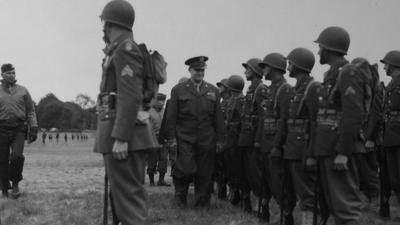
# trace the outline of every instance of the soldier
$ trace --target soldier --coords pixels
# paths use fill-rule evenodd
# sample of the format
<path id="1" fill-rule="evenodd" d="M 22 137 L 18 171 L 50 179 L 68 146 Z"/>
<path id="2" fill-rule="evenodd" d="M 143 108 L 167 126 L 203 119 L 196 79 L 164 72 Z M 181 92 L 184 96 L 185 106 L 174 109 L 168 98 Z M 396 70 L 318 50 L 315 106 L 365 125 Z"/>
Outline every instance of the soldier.
<path id="1" fill-rule="evenodd" d="M 51 132 L 48 137 L 49 138 L 49 142 L 52 143 L 53 137 Z"/>
<path id="2" fill-rule="evenodd" d="M 364 144 L 360 137 L 360 129 L 366 113 L 363 106 L 364 100 L 364 93 L 362 83 L 362 76 L 355 71 L 349 70 L 344 66 L 349 63 L 344 57 L 347 53 L 350 42 L 350 37 L 347 31 L 340 27 L 329 27 L 322 31 L 318 38 L 315 42 L 319 44 L 320 65 L 328 64 L 331 68 L 325 73 L 322 85 L 317 91 L 319 103 L 315 136 L 310 138 L 315 138 L 315 144 L 311 155 L 306 162 L 308 166 L 315 166 L 318 158 L 318 167 L 324 198 L 331 214 L 334 216 L 335 224 L 348 225 L 358 224 L 359 218 L 361 214 L 361 202 L 359 188 L 357 169 L 355 161 L 356 154 L 364 152 Z"/>
<path id="3" fill-rule="evenodd" d="M 68 139 L 67 133 L 65 133 L 64 136 L 65 143 L 67 143 Z"/>
<path id="4" fill-rule="evenodd" d="M 216 154 L 216 162 L 214 174 L 217 185 L 217 191 L 218 191 L 217 195 L 219 199 L 225 200 L 227 197 L 227 178 L 226 157 L 226 153 L 227 152 L 223 151 L 221 152 Z M 226 109 L 229 96 L 229 90 L 227 86 L 227 79 L 222 79 L 221 81 L 216 84 L 219 90 L 219 91 L 221 98 L 221 109 L 223 116 L 224 123 L 226 128 L 227 121 L 226 114 Z"/>
<path id="5" fill-rule="evenodd" d="M 159 174 L 159 180 L 157 184 L 159 186 L 170 186 L 170 183 L 165 182 L 164 178 L 167 171 L 168 158 L 168 154 L 167 149 L 162 143 L 158 143 L 161 144 L 156 148 L 152 149 L 149 153 L 148 160 L 148 167 L 147 172 L 149 176 L 150 182 L 150 186 L 155 186 L 154 179 L 154 175 L 158 170 Z M 164 106 L 166 98 L 166 94 L 158 93 L 155 100 L 154 99 L 152 107 L 150 110 L 150 120 L 152 124 L 154 134 L 155 134 L 158 140 L 160 140 L 160 129 L 164 114 Z"/>
<path id="6" fill-rule="evenodd" d="M 23 154 L 25 137 L 27 137 L 28 143 L 32 143 L 37 139 L 38 125 L 33 103 L 30 95 L 27 89 L 20 85 L 16 84 L 15 74 L 15 69 L 12 64 L 5 64 L 1 66 L 1 75 L 2 77 L 0 91 L 0 189 L 2 192 L 2 196 L 8 197 L 8 189 L 10 189 L 10 180 L 12 183 L 12 187 L 11 197 L 18 198 L 21 193 L 19 189 L 19 182 L 23 179 L 22 174 L 25 158 Z"/>
<path id="7" fill-rule="evenodd" d="M 302 213 L 302 225 L 312 225 L 314 202 L 314 192 L 316 177 L 316 170 L 306 171 L 304 165 L 304 160 L 313 146 L 309 139 L 311 133 L 315 132 L 315 126 L 311 125 L 315 123 L 318 110 L 318 99 L 314 97 L 319 84 L 310 75 L 315 62 L 315 58 L 313 54 L 310 50 L 303 48 L 296 48 L 287 55 L 289 76 L 296 79 L 296 84 L 294 88 L 294 92 L 291 98 L 289 108 L 289 118 L 286 123 L 287 135 L 285 143 L 283 147 L 284 151 L 284 158 L 287 164 L 290 180 L 294 187 L 294 190 L 300 201 L 299 206 Z"/>
<path id="8" fill-rule="evenodd" d="M 256 138 L 255 147 L 259 148 L 260 155 L 257 159 L 262 172 L 263 190 L 260 217 L 264 220 L 269 221 L 270 217 L 269 208 L 269 202 L 272 195 L 281 207 L 281 218 L 285 218 L 285 224 L 293 224 L 293 220 L 292 209 L 295 207 L 293 201 L 291 206 L 287 203 L 283 201 L 284 196 L 283 189 L 291 190 L 291 184 L 284 184 L 285 177 L 282 150 L 286 135 L 286 121 L 288 117 L 288 107 L 291 94 L 291 87 L 286 81 L 283 76 L 286 71 L 286 61 L 283 55 L 279 53 L 269 53 L 260 65 L 263 70 L 263 74 L 266 80 L 271 80 L 271 86 L 266 90 L 261 99 L 260 108 L 260 118 Z M 294 193 L 286 191 L 290 194 Z M 287 199 L 292 200 L 292 198 Z"/>
<path id="9" fill-rule="evenodd" d="M 72 132 L 71 137 L 71 138 L 73 142 L 75 137 L 73 133 Z"/>
<path id="10" fill-rule="evenodd" d="M 237 146 L 241 123 L 241 114 L 244 101 L 244 96 L 242 92 L 244 87 L 244 79 L 237 75 L 231 75 L 227 80 L 225 84 L 228 90 L 229 96 L 227 100 L 224 116 L 226 120 L 226 135 L 224 148 L 226 161 L 226 174 L 228 179 L 229 189 L 229 194 L 228 199 L 234 206 L 240 202 L 240 176 L 238 176 L 244 169 L 241 163 L 240 158 L 240 150 Z"/>
<path id="11" fill-rule="evenodd" d="M 383 142 L 387 157 L 387 163 L 391 187 L 397 199 L 397 204 L 400 205 L 400 135 L 400 50 L 393 50 L 386 54 L 386 55 L 381 61 L 385 66 L 386 74 L 392 78 L 385 91 L 384 104 L 384 117 L 385 119 L 384 142 Z"/>
<path id="12" fill-rule="evenodd" d="M 240 167 L 244 169 L 239 173 L 242 206 L 243 210 L 250 213 L 252 209 L 250 198 L 250 194 L 251 188 L 257 196 L 261 196 L 261 174 L 254 162 L 256 154 L 253 154 L 255 135 L 257 128 L 257 121 L 259 113 L 261 109 L 260 102 L 261 98 L 256 99 L 256 96 L 261 96 L 258 94 L 261 90 L 265 90 L 265 87 L 261 80 L 262 76 L 262 70 L 259 66 L 261 60 L 257 58 L 253 58 L 242 64 L 245 69 L 245 75 L 247 80 L 251 82 L 246 94 L 243 104 L 241 119 L 241 127 L 238 140 L 238 146 L 240 154 Z"/>
<path id="13" fill-rule="evenodd" d="M 57 130 L 55 137 L 57 145 L 59 142 L 59 133 Z"/>
<path id="14" fill-rule="evenodd" d="M 220 96 L 217 88 L 203 80 L 206 66 L 207 57 L 203 56 L 189 58 L 185 63 L 189 68 L 191 79 L 177 85 L 172 89 L 170 102 L 168 108 L 167 118 L 168 142 L 171 148 L 177 147 L 177 156 L 172 168 L 173 181 L 175 188 L 175 195 L 174 202 L 179 206 L 184 207 L 187 203 L 187 194 L 190 182 L 194 179 L 195 191 L 195 206 L 207 206 L 210 204 L 212 176 L 214 168 L 215 158 L 215 153 L 222 151 L 223 135 L 223 122 L 220 104 Z"/>
<path id="15" fill-rule="evenodd" d="M 103 62 L 103 72 L 98 99 L 98 121 L 95 146 L 95 152 L 103 154 L 106 172 L 110 182 L 111 190 L 111 203 L 117 219 L 124 225 L 145 224 L 147 216 L 146 191 L 143 186 L 145 174 L 145 160 L 149 149 L 156 147 L 156 141 L 151 133 L 151 125 L 149 119 L 149 113 L 143 109 L 143 95 L 144 89 L 143 85 L 144 69 L 144 56 L 133 38 L 132 29 L 135 17 L 135 13 L 131 4 L 124 0 L 113 0 L 106 4 L 100 17 L 103 23 L 104 40 L 106 44 L 105 55 Z"/>

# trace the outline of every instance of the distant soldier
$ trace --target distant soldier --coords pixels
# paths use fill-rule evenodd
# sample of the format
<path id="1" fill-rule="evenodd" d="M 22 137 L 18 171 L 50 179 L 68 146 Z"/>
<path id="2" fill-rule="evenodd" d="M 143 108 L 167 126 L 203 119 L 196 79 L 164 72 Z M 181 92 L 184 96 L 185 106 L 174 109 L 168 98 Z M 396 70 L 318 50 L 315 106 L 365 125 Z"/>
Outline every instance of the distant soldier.
<path id="1" fill-rule="evenodd" d="M 147 174 L 148 172 L 150 182 L 150 186 L 155 186 L 154 179 L 154 174 L 158 171 L 159 175 L 159 179 L 157 185 L 160 186 L 170 186 L 170 184 L 165 181 L 165 175 L 167 171 L 168 161 L 168 153 L 166 148 L 163 143 L 159 143 L 159 146 L 153 149 L 149 152 Z M 153 105 L 149 112 L 150 112 L 150 119 L 153 129 L 153 131 L 159 141 L 161 124 L 163 119 L 164 113 L 164 106 L 166 99 L 166 95 L 159 92 L 153 102 Z"/>
<path id="2" fill-rule="evenodd" d="M 315 192 L 316 170 L 307 171 L 304 166 L 304 159 L 312 154 L 310 152 L 313 147 L 313 143 L 309 140 L 310 134 L 315 133 L 315 125 L 318 109 L 318 98 L 315 97 L 320 84 L 313 79 L 310 74 L 315 63 L 315 58 L 313 54 L 310 50 L 303 48 L 296 48 L 287 55 L 289 76 L 296 79 L 296 84 L 289 105 L 289 116 L 286 124 L 287 134 L 285 144 L 283 145 L 284 155 L 287 165 L 287 170 L 290 180 L 289 184 L 293 185 L 294 190 L 300 201 L 299 206 L 302 213 L 301 222 L 302 225 L 312 225 L 313 221 L 314 199 Z"/>
<path id="3" fill-rule="evenodd" d="M 27 137 L 29 143 L 33 142 L 37 139 L 38 125 L 33 102 L 29 93 L 25 87 L 16 84 L 15 74 L 15 69 L 12 64 L 5 64 L 1 66 L 1 75 L 2 77 L 0 91 L 0 189 L 4 197 L 8 197 L 8 189 L 12 188 L 11 195 L 14 198 L 18 198 L 21 193 L 19 189 L 19 182 L 23 179 L 22 175 L 25 158 L 23 154 L 24 146 L 24 141 Z M 10 187 L 10 181 L 12 182 L 12 186 Z"/>
<path id="4" fill-rule="evenodd" d="M 46 131 L 43 131 L 42 134 L 42 143 L 45 144 L 47 136 L 47 135 Z"/>
<path id="5" fill-rule="evenodd" d="M 51 144 L 53 140 L 53 137 L 51 133 L 48 135 L 49 141 Z"/>
<path id="6" fill-rule="evenodd" d="M 224 118 L 226 118 L 226 133 L 224 149 L 225 153 L 226 161 L 226 173 L 228 181 L 229 189 L 229 194 L 228 199 L 234 206 L 240 202 L 240 187 L 241 177 L 238 175 L 243 173 L 244 168 L 241 162 L 241 154 L 240 150 L 237 146 L 241 124 L 241 113 L 243 109 L 244 97 L 242 92 L 244 87 L 244 80 L 241 76 L 235 75 L 231 75 L 228 79 L 225 84 L 229 92 L 229 97 L 227 101 Z"/>
<path id="7" fill-rule="evenodd" d="M 80 135 L 78 134 L 76 134 L 76 138 L 78 142 L 80 139 Z"/>
<path id="8" fill-rule="evenodd" d="M 284 56 L 279 53 L 269 53 L 260 64 L 263 70 L 263 74 L 266 80 L 271 80 L 271 85 L 264 89 L 264 93 L 260 97 L 260 108 L 258 124 L 256 136 L 255 148 L 258 155 L 255 159 L 261 172 L 262 182 L 261 206 L 259 217 L 263 220 L 270 221 L 269 202 L 273 195 L 275 199 L 281 207 L 281 217 L 285 219 L 285 225 L 293 224 L 293 217 L 292 212 L 294 205 L 292 186 L 285 171 L 283 151 L 283 145 L 285 141 L 287 129 L 286 124 L 288 117 L 288 108 L 292 91 L 291 87 L 286 81 L 284 77 L 286 70 L 286 61 Z"/>
<path id="9" fill-rule="evenodd" d="M 223 151 L 221 152 L 216 154 L 216 162 L 214 174 L 214 178 L 217 184 L 217 195 L 219 199 L 225 200 L 227 197 L 227 182 L 226 157 L 226 153 L 227 152 Z M 227 84 L 227 79 L 222 79 L 221 81 L 216 84 L 220 94 L 221 98 L 221 109 L 223 116 L 225 126 L 226 128 L 227 120 L 226 115 L 227 101 L 229 96 L 229 92 L 226 82 Z"/>
<path id="10" fill-rule="evenodd" d="M 186 206 L 187 202 L 187 195 L 190 182 L 194 179 L 195 191 L 195 206 L 209 206 L 211 197 L 210 188 L 214 166 L 216 152 L 222 151 L 223 139 L 223 122 L 220 104 L 220 98 L 218 89 L 212 85 L 204 81 L 204 74 L 208 58 L 204 56 L 200 56 L 187 59 L 185 64 L 189 66 L 189 71 L 191 75 L 191 79 L 177 85 L 172 89 L 170 103 L 168 107 L 167 119 L 168 141 L 171 147 L 177 146 L 177 152 L 176 159 L 172 168 L 172 173 L 175 190 L 175 196 L 174 201 L 179 206 Z"/>
<path id="11" fill-rule="evenodd" d="M 56 142 L 58 145 L 59 141 L 59 135 L 58 131 L 55 135 Z"/>
<path id="12" fill-rule="evenodd" d="M 64 135 L 64 140 L 66 144 L 68 141 L 68 136 L 66 132 Z"/>
<path id="13" fill-rule="evenodd" d="M 386 54 L 385 57 L 380 61 L 385 64 L 385 68 L 386 74 L 392 78 L 385 91 L 386 93 L 384 99 L 384 116 L 385 120 L 384 141 L 384 146 L 387 156 L 387 163 L 391 187 L 397 199 L 397 205 L 400 205 L 400 50 L 393 50 Z"/>
<path id="14" fill-rule="evenodd" d="M 132 30 L 135 17 L 135 13 L 131 4 L 124 0 L 113 0 L 106 4 L 100 17 L 104 25 L 103 29 L 104 35 L 103 39 L 106 43 L 105 56 L 102 67 L 103 72 L 98 99 L 98 119 L 95 146 L 95 152 L 103 154 L 106 172 L 110 182 L 112 207 L 116 219 L 125 225 L 141 225 L 146 223 L 147 213 L 147 194 L 143 185 L 145 176 L 145 160 L 149 149 L 156 146 L 156 141 L 151 133 L 151 125 L 149 119 L 149 113 L 143 109 L 143 93 L 147 87 L 142 86 L 145 77 L 144 60 L 144 55 L 134 40 Z"/>
<path id="15" fill-rule="evenodd" d="M 325 200 L 329 210 L 334 217 L 336 224 L 359 224 L 359 219 L 361 215 L 361 196 L 359 190 L 357 167 L 355 160 L 357 154 L 365 152 L 364 144 L 360 136 L 361 127 L 366 114 L 364 107 L 364 90 L 362 84 L 362 75 L 346 69 L 348 62 L 344 57 L 347 53 L 350 42 L 350 37 L 347 31 L 340 27 L 329 27 L 322 31 L 318 38 L 315 42 L 319 45 L 320 64 L 328 64 L 331 68 L 325 73 L 322 85 L 317 92 L 319 103 L 315 136 L 310 138 L 315 138 L 315 144 L 313 150 L 312 157 L 308 157 L 307 162 L 308 167 L 316 165 L 316 159 L 318 159 L 318 167 L 321 184 Z"/>
<path id="16" fill-rule="evenodd" d="M 239 175 L 240 179 L 241 198 L 243 210 L 250 213 L 252 209 L 250 197 L 251 188 L 259 198 L 261 194 L 261 174 L 255 162 L 258 159 L 255 159 L 256 155 L 252 154 L 254 149 L 255 134 L 256 134 L 258 120 L 258 116 L 261 111 L 261 97 L 258 93 L 262 90 L 265 90 L 265 86 L 262 82 L 262 70 L 259 66 L 261 59 L 253 58 L 242 64 L 244 66 L 246 79 L 251 82 L 246 94 L 243 106 L 241 118 L 241 127 L 238 140 L 238 146 L 240 150 L 241 168 L 244 168 Z M 255 96 L 259 96 L 258 100 Z"/>
<path id="17" fill-rule="evenodd" d="M 74 141 L 75 136 L 74 135 L 72 132 L 71 136 L 71 140 Z"/>

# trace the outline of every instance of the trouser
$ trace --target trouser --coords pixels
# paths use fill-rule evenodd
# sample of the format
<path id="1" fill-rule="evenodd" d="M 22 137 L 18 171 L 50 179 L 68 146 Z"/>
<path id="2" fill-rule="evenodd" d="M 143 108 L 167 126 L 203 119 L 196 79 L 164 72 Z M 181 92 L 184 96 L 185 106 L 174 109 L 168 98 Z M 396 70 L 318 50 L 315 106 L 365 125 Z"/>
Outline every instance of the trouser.
<path id="1" fill-rule="evenodd" d="M 150 174 L 154 174 L 158 171 L 161 174 L 165 174 L 167 171 L 168 159 L 168 155 L 167 148 L 163 147 L 159 147 L 161 148 L 154 148 L 150 150 L 149 149 L 148 162 L 147 173 Z"/>
<path id="2" fill-rule="evenodd" d="M 389 177 L 390 183 L 392 189 L 395 193 L 399 201 L 400 201 L 400 146 L 397 146 L 393 147 L 385 147 L 386 154 L 387 158 L 387 164 Z"/>
<path id="3" fill-rule="evenodd" d="M 249 180 L 250 187 L 254 195 L 258 197 L 262 197 L 264 191 L 263 190 L 263 168 L 266 168 L 263 164 L 262 154 L 260 150 L 260 148 L 249 147 L 247 150 L 248 158 L 249 160 L 248 165 L 247 176 Z"/>
<path id="4" fill-rule="evenodd" d="M 240 176 L 238 175 L 242 169 L 241 162 L 241 158 L 240 149 L 236 147 L 232 147 L 234 148 L 227 149 L 225 154 L 226 160 L 226 168 L 227 180 L 230 186 L 235 188 L 239 188 L 240 180 Z"/>
<path id="5" fill-rule="evenodd" d="M 15 183 L 19 182 L 23 179 L 22 174 L 24 162 L 23 150 L 24 148 L 25 133 L 26 131 L 24 125 L 22 125 L 15 127 L 8 127 L 0 126 L 0 190 L 6 190 L 10 188 L 9 180 Z"/>
<path id="6" fill-rule="evenodd" d="M 332 156 L 319 157 L 319 164 L 321 185 L 325 200 L 330 212 L 334 217 L 336 225 L 357 225 L 361 214 L 361 202 L 359 186 L 359 180 L 357 172 L 357 167 L 355 161 L 355 156 L 353 155 L 348 156 L 347 171 L 340 171 L 334 170 L 334 163 L 335 155 Z"/>
<path id="7" fill-rule="evenodd" d="M 173 180 L 175 188 L 175 197 L 183 201 L 186 201 L 187 192 L 190 183 L 194 178 L 195 194 L 195 206 L 204 206 L 210 204 L 212 178 L 215 162 L 215 151 L 216 145 L 214 141 L 198 141 L 197 143 L 193 143 L 183 140 L 178 139 L 176 160 L 173 165 L 172 172 Z"/>
<path id="8" fill-rule="evenodd" d="M 239 186 L 240 190 L 244 193 L 249 193 L 250 191 L 250 179 L 248 175 L 248 174 L 252 174 L 249 167 L 251 162 L 249 157 L 250 155 L 248 152 L 248 147 L 239 147 L 238 149 L 239 163 L 237 167 L 236 166 L 236 171 L 239 182 Z"/>
<path id="9" fill-rule="evenodd" d="M 216 182 L 218 185 L 219 191 L 221 190 L 225 190 L 226 186 L 228 182 L 227 169 L 227 154 L 228 154 L 225 150 L 224 152 L 218 153 L 216 155 L 215 163 L 214 178 Z"/>
<path id="10" fill-rule="evenodd" d="M 316 179 L 317 173 L 316 175 L 316 170 L 310 171 L 305 170 L 303 162 L 300 160 L 288 160 L 288 166 L 290 173 L 293 185 L 294 185 L 294 190 L 299 199 L 299 206 L 302 211 L 312 211 L 314 207 L 314 194 Z"/>
<path id="11" fill-rule="evenodd" d="M 379 191 L 379 174 L 377 156 L 375 151 L 371 151 L 364 153 L 358 153 L 356 156 L 356 160 L 360 181 L 360 189 L 363 194 L 369 199 L 378 197 L 380 192 Z"/>
<path id="12" fill-rule="evenodd" d="M 146 201 L 147 197 L 147 193 L 144 187 L 145 166 L 145 162 L 147 155 L 147 151 L 143 150 L 144 151 L 130 151 L 127 159 L 123 160 L 117 160 L 109 153 L 103 155 L 106 170 L 109 178 L 111 194 L 112 194 L 112 205 L 117 218 L 121 221 L 123 225 L 136 225 L 145 224 L 147 216 L 147 206 Z"/>

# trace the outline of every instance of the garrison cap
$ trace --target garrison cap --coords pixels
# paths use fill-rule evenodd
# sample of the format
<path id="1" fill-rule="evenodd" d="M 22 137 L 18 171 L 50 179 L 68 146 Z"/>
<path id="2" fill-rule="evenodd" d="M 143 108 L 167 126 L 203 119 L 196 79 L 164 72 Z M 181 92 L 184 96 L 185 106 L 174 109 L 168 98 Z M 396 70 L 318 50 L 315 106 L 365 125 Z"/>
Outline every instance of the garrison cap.
<path id="1" fill-rule="evenodd" d="M 1 67 L 1 73 L 4 73 L 9 72 L 15 70 L 15 69 L 12 64 L 3 64 Z"/>
<path id="2" fill-rule="evenodd" d="M 223 86 L 228 87 L 227 84 L 228 79 L 224 78 L 226 79 L 223 79 L 219 82 L 216 83 L 217 87 Z"/>
<path id="3" fill-rule="evenodd" d="M 196 56 L 198 57 L 193 57 L 188 59 L 185 61 L 185 65 L 189 66 L 189 68 L 201 69 L 205 69 L 207 65 L 206 62 L 208 59 L 208 57 L 204 56 Z"/>
<path id="4" fill-rule="evenodd" d="M 162 93 L 157 93 L 156 99 L 159 100 L 163 101 L 166 100 L 166 95 Z"/>

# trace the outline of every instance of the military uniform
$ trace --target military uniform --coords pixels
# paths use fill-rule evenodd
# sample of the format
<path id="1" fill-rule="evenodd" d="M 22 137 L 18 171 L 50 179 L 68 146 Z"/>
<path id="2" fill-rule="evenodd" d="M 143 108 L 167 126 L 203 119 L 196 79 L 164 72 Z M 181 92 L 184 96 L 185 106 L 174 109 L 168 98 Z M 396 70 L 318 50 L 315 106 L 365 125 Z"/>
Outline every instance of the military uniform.
<path id="1" fill-rule="evenodd" d="M 203 80 L 197 90 L 193 81 L 189 80 L 175 86 L 172 90 L 167 115 L 167 122 L 168 140 L 176 140 L 177 146 L 177 151 L 176 160 L 172 167 L 172 173 L 175 190 L 175 198 L 179 204 L 186 204 L 187 192 L 190 183 L 194 177 L 195 193 L 195 206 L 204 206 L 210 204 L 210 188 L 214 167 L 217 142 L 221 143 L 223 139 L 223 122 L 220 104 L 220 96 L 217 88 Z"/>
<path id="2" fill-rule="evenodd" d="M 389 176 L 391 187 L 400 202 L 400 136 L 400 74 L 395 78 L 393 78 L 386 88 L 385 92 L 384 103 L 384 115 L 385 121 L 384 140 L 383 144 L 387 155 L 387 160 Z"/>
<path id="3" fill-rule="evenodd" d="M 313 78 L 307 75 L 298 80 L 294 88 L 295 92 L 292 96 L 289 107 L 289 118 L 287 121 L 287 137 L 283 147 L 284 151 L 284 157 L 287 162 L 291 180 L 294 186 L 294 190 L 300 201 L 299 206 L 302 211 L 312 211 L 314 206 L 314 192 L 316 177 L 316 171 L 306 171 L 304 165 L 305 158 L 310 155 L 310 151 L 313 143 L 310 143 L 310 134 L 315 132 L 314 128 L 316 128 L 310 124 L 315 124 L 318 107 L 318 99 L 315 98 L 318 83 L 313 80 Z"/>
<path id="4" fill-rule="evenodd" d="M 330 211 L 335 218 L 335 224 L 357 224 L 361 213 L 360 209 L 361 205 L 357 168 L 355 162 L 355 153 L 360 153 L 364 152 L 364 144 L 360 137 L 360 130 L 365 114 L 363 106 L 364 100 L 363 88 L 360 84 L 361 75 L 355 72 L 340 69 L 349 62 L 344 59 L 338 61 L 325 73 L 322 85 L 317 91 L 319 106 L 315 136 L 315 145 L 313 149 L 313 155 L 318 157 L 321 183 L 325 199 Z M 338 171 L 334 169 L 334 161 L 337 154 L 342 154 L 348 156 L 347 170 L 343 171 Z"/>
<path id="5" fill-rule="evenodd" d="M 147 154 L 146 150 L 157 147 L 157 143 L 153 136 L 149 119 L 149 113 L 142 110 L 142 97 L 144 70 L 144 57 L 137 44 L 134 42 L 132 33 L 126 32 L 118 37 L 113 43 L 110 43 L 104 51 L 106 56 L 103 62 L 103 72 L 98 100 L 98 120 L 95 147 L 94 151 L 103 155 L 106 171 L 110 181 L 111 187 L 112 202 L 115 209 L 116 215 L 123 224 L 143 224 L 147 216 L 147 206 L 146 202 L 147 194 L 143 186 L 144 182 L 145 168 L 145 161 Z M 116 160 L 111 153 L 115 139 L 128 143 L 128 158 L 124 160 Z"/>

